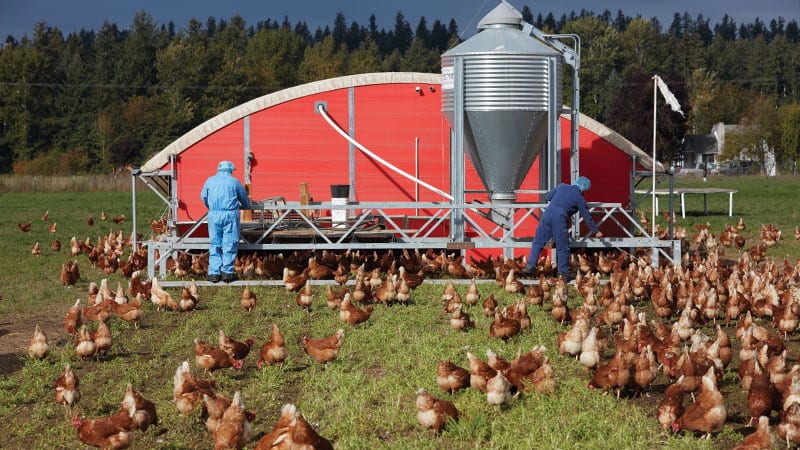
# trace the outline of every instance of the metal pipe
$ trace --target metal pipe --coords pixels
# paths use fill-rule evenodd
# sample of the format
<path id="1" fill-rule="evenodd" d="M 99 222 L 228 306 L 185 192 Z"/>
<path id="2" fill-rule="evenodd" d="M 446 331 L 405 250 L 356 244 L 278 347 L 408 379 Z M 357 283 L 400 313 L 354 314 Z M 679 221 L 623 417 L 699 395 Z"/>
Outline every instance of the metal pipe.
<path id="1" fill-rule="evenodd" d="M 629 179 L 629 199 L 631 207 L 631 211 L 635 214 L 637 207 L 637 203 L 635 191 L 635 183 L 634 178 L 636 177 L 637 167 L 637 159 L 636 155 L 632 155 L 631 160 L 632 164 L 631 175 Z"/>
<path id="2" fill-rule="evenodd" d="M 419 139 L 418 135 L 415 139 L 415 154 L 414 158 L 415 166 L 415 173 L 414 175 L 416 179 L 419 179 L 420 174 L 419 163 Z M 419 185 L 415 183 L 415 201 L 419 202 Z M 419 209 L 415 209 L 415 215 L 419 215 Z"/>
<path id="3" fill-rule="evenodd" d="M 250 116 L 246 115 L 243 119 L 243 139 L 244 147 L 243 151 L 244 165 L 244 183 L 248 190 L 248 194 L 250 194 L 251 178 L 251 156 L 252 158 L 250 140 Z"/>
<path id="4" fill-rule="evenodd" d="M 654 77 L 653 92 L 653 123 L 652 156 L 652 200 L 651 204 L 652 208 L 651 236 L 655 236 L 655 219 L 656 189 L 656 175 L 655 171 L 656 165 L 656 134 L 657 92 L 657 81 Z"/>
<path id="5" fill-rule="evenodd" d="M 348 172 L 350 189 L 349 190 L 348 201 L 356 201 L 356 171 L 355 148 L 351 140 L 348 144 Z M 350 87 L 348 94 L 348 117 L 349 135 L 355 138 L 356 131 L 355 124 L 355 87 Z"/>
<path id="6" fill-rule="evenodd" d="M 173 235 L 177 235 L 177 227 L 174 226 L 177 222 L 178 212 L 178 205 L 179 203 L 177 190 L 177 170 L 176 166 L 177 158 L 175 154 L 170 154 L 170 184 L 169 182 L 170 190 L 169 194 L 170 200 L 170 212 L 171 218 L 172 226 L 171 225 Z"/>
<path id="7" fill-rule="evenodd" d="M 464 58 L 455 58 L 453 62 L 454 88 L 453 118 L 455 134 L 454 139 L 451 143 L 450 168 L 450 183 L 452 195 L 451 200 L 458 205 L 464 202 L 465 175 L 464 171 L 465 137 L 465 101 L 464 97 L 465 87 L 465 82 L 464 78 L 465 66 Z M 454 210 L 450 218 L 450 238 L 457 242 L 462 242 L 465 236 L 463 210 Z"/>
<path id="8" fill-rule="evenodd" d="M 570 110 L 571 129 L 570 138 L 570 182 L 575 182 L 580 175 L 579 144 L 579 138 L 580 126 L 579 122 L 580 92 L 580 37 L 575 34 L 546 34 L 529 23 L 523 22 L 523 32 L 545 42 L 562 54 L 566 63 L 573 68 L 572 87 L 572 100 Z M 560 179 L 560 158 L 553 158 L 557 160 L 551 163 L 554 172 L 559 172 L 550 175 L 558 178 L 552 181 L 552 185 L 548 185 L 548 189 L 554 188 Z M 574 220 L 571 232 L 573 237 L 579 236 L 578 220 Z M 556 39 L 570 39 L 574 42 L 572 48 Z M 555 155 L 555 148 L 560 142 L 555 143 L 549 142 L 551 156 Z M 556 113 L 554 119 L 556 121 L 560 120 L 560 113 Z M 554 139 L 560 139 L 560 134 Z M 560 130 L 560 126 L 555 129 Z"/>
<path id="9" fill-rule="evenodd" d="M 137 231 L 137 207 L 136 184 L 136 176 L 140 173 L 140 169 L 131 169 L 131 181 L 132 203 L 132 251 L 136 251 L 138 242 Z"/>
<path id="10" fill-rule="evenodd" d="M 449 200 L 454 199 L 451 195 L 423 181 L 416 178 L 388 162 L 366 148 L 342 130 L 330 117 L 325 109 L 324 105 L 320 104 L 317 106 L 320 113 L 330 126 L 342 136 L 349 141 L 364 153 L 396 173 L 408 179 L 425 187 Z"/>
<path id="11" fill-rule="evenodd" d="M 669 233 L 669 238 L 670 240 L 674 239 L 674 226 L 673 222 L 674 214 L 674 197 L 673 199 L 674 191 L 674 169 L 671 167 L 668 174 L 669 176 Z"/>

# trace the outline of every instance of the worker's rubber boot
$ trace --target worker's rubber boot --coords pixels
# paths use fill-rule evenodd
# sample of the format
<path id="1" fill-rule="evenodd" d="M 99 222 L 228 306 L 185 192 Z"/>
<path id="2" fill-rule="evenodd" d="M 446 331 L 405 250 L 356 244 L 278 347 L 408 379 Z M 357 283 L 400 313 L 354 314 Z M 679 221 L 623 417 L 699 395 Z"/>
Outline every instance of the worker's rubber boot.
<path id="1" fill-rule="evenodd" d="M 222 275 L 221 280 L 226 283 L 228 283 L 236 281 L 239 279 L 237 275 L 235 273 L 231 274 L 226 273 L 222 273 Z"/>
<path id="2" fill-rule="evenodd" d="M 575 280 L 576 276 L 574 273 L 570 272 L 559 272 L 559 277 L 563 279 L 565 283 L 569 283 Z"/>

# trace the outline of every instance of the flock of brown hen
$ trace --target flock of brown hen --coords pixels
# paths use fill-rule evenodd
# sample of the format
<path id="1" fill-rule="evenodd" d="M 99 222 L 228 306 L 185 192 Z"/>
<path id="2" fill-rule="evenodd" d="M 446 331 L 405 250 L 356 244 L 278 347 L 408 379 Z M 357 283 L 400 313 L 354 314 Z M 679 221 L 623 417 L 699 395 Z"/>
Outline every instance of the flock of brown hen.
<path id="1" fill-rule="evenodd" d="M 568 291 L 562 282 L 550 283 L 545 271 L 551 266 L 547 260 L 539 261 L 539 284 L 516 288 L 513 269 L 503 276 L 497 268 L 496 281 L 508 292 L 519 292 L 526 300 L 520 304 L 549 306 L 553 319 L 569 327 L 557 336 L 556 343 L 559 353 L 575 357 L 589 372 L 589 387 L 623 396 L 651 395 L 658 377 L 669 381 L 654 415 L 665 430 L 693 432 L 708 436 L 722 430 L 728 418 L 727 400 L 718 386 L 735 355 L 731 339 L 739 340 L 737 375 L 747 395 L 747 409 L 755 430 L 736 448 L 773 448 L 776 433 L 789 447 L 800 444 L 800 365 L 788 366 L 785 339 L 800 326 L 800 261 L 778 263 L 765 257 L 766 248 L 777 245 L 782 233 L 772 225 L 762 225 L 758 243 L 744 251 L 744 238 L 738 233 L 745 227 L 741 219 L 736 226 L 728 226 L 718 239 L 705 224 L 694 226 L 698 233 L 688 241 L 681 266 L 652 267 L 647 257 L 623 252 L 614 257 L 605 253 L 573 255 L 572 266 L 580 269 L 575 288 L 582 303 L 574 308 L 567 307 Z M 441 362 L 436 375 L 441 389 L 450 393 L 469 386 L 485 390 L 489 404 L 506 404 L 514 387 L 522 389 L 490 363 L 498 357 L 487 350 L 488 364 L 469 353 L 469 371 L 447 361 Z M 426 390 L 418 391 L 418 419 L 422 425 L 438 431 L 460 415 L 451 401 L 433 398 Z M 453 314 L 453 328 L 464 328 L 460 297 L 446 286 L 443 296 L 446 312 Z M 502 338 L 521 329 L 517 323 L 490 331 L 490 336 Z M 739 249 L 739 257 L 725 262 L 719 257 L 729 245 Z M 496 309 L 483 305 L 487 315 L 494 311 L 493 327 L 504 322 Z M 723 322 L 726 328 L 735 326 L 732 338 L 722 329 Z M 450 298 L 458 299 L 454 308 L 448 304 Z"/>
<path id="2" fill-rule="evenodd" d="M 574 264 L 581 268 L 575 285 L 583 304 L 553 317 L 570 325 L 556 337 L 559 353 L 575 357 L 590 374 L 589 386 L 617 396 L 651 394 L 656 378 L 663 377 L 668 383 L 656 411 L 657 420 L 665 430 L 685 430 L 705 435 L 721 431 L 728 418 L 728 402 L 719 387 L 733 360 L 741 386 L 729 386 L 746 390 L 748 416 L 757 426 L 738 448 L 772 448 L 775 433 L 791 447 L 800 443 L 800 395 L 800 365 L 787 363 L 786 338 L 798 329 L 800 313 L 800 263 L 778 262 L 765 258 L 765 248 L 776 245 L 781 233 L 773 226 L 762 226 L 759 243 L 747 250 L 741 249 L 738 258 L 725 261 L 720 258 L 723 248 L 736 243 L 743 225 L 740 220 L 739 227 L 728 226 L 719 240 L 706 226 L 699 225 L 681 266 L 652 267 L 645 258 L 622 253 L 612 265 L 600 255 L 596 262 L 578 256 Z M 599 286 L 593 281 L 600 272 L 607 281 Z M 740 348 L 737 356 L 731 344 L 735 338 Z M 732 336 L 722 328 L 734 329 Z"/>
<path id="3" fill-rule="evenodd" d="M 143 314 L 142 297 L 149 297 L 157 311 L 163 304 L 154 291 L 160 288 L 156 279 L 142 283 L 137 272 L 130 279 L 127 293 L 119 283 L 115 292 L 108 288 L 106 278 L 98 285 L 90 282 L 86 306 L 80 298 L 68 311 L 64 320 L 64 329 L 75 337 L 75 350 L 78 357 L 89 359 L 106 354 L 112 346 L 111 335 L 107 322 L 116 316 L 137 326 Z M 213 436 L 215 448 L 241 448 L 248 444 L 252 435 L 251 423 L 254 413 L 245 410 L 243 401 L 238 391 L 229 399 L 215 391 L 215 379 L 198 377 L 191 373 L 188 361 L 180 366 L 175 374 L 173 395 L 179 414 L 187 415 L 196 407 L 201 407 L 206 426 Z M 74 416 L 71 423 L 78 429 L 78 438 L 86 444 L 106 448 L 126 448 L 132 444 L 134 430 L 146 431 L 147 427 L 158 422 L 154 404 L 145 399 L 129 385 L 120 410 L 110 416 L 93 419 L 84 419 Z M 330 442 L 318 435 L 292 404 L 286 404 L 273 430 L 259 441 L 255 448 L 293 448 L 284 445 L 313 445 L 308 448 L 332 448 Z M 230 368 L 241 369 L 255 341 L 251 338 L 239 342 L 220 330 L 216 347 L 199 339 L 194 340 L 195 363 L 207 375 L 215 371 Z M 331 336 L 313 339 L 303 336 L 302 345 L 307 354 L 316 362 L 326 364 L 336 359 L 344 333 L 341 329 Z M 78 378 L 68 363 L 55 385 L 55 397 L 68 414 L 81 397 Z M 278 326 L 273 324 L 271 336 L 261 347 L 257 366 L 282 364 L 289 354 Z M 28 347 L 30 358 L 43 359 L 49 354 L 49 343 L 46 335 L 37 324 Z M 199 293 L 196 283 L 192 283 L 182 289 L 182 303 L 185 297 L 191 298 L 192 306 L 187 308 L 179 303 L 167 304 L 172 309 L 193 310 L 198 302 Z M 252 309 L 255 296 L 247 285 L 242 296 L 243 307 Z"/>
<path id="4" fill-rule="evenodd" d="M 745 438 L 741 448 L 771 448 L 774 432 L 790 446 L 800 444 L 800 365 L 790 366 L 784 340 L 800 327 L 800 265 L 766 259 L 766 248 L 777 245 L 782 233 L 772 225 L 762 225 L 758 242 L 745 251 L 741 220 L 715 236 L 707 225 L 695 225 L 697 234 L 689 238 L 681 228 L 676 235 L 684 237 L 687 250 L 680 265 L 653 267 L 646 256 L 619 252 L 572 255 L 572 264 L 578 272 L 574 288 L 581 302 L 576 307 L 568 285 L 555 278 L 549 259 L 538 260 L 535 284 L 524 282 L 516 276 L 526 261 L 490 258 L 482 261 L 430 250 L 362 254 L 358 251 L 279 254 L 241 253 L 234 268 L 242 279 L 281 278 L 286 290 L 296 293 L 297 304 L 310 312 L 314 297 L 311 280 L 332 280 L 341 287 L 326 286 L 326 306 L 339 310 L 340 321 L 352 327 L 369 320 L 376 305 L 409 302 L 414 288 L 430 276 L 472 279 L 462 297 L 452 282 L 445 285 L 442 295 L 443 311 L 455 331 L 467 331 L 476 328 L 468 310 L 477 303 L 491 321 L 487 335 L 507 341 L 530 327 L 529 308 L 536 307 L 567 328 L 555 338 L 558 353 L 574 357 L 588 371 L 589 386 L 619 397 L 658 394 L 652 389 L 658 378 L 669 380 L 654 415 L 665 430 L 685 430 L 707 435 L 721 431 L 729 415 L 719 385 L 726 370 L 735 370 L 747 397 L 747 406 L 755 431 Z M 113 344 L 106 322 L 115 316 L 137 326 L 143 315 L 142 301 L 149 299 L 156 310 L 194 311 L 200 299 L 196 283 L 183 287 L 178 301 L 154 279 L 142 283 L 139 271 L 146 267 L 146 255 L 141 247 L 122 260 L 122 256 L 130 241 L 114 230 L 94 243 L 70 239 L 71 256 L 86 255 L 90 264 L 108 275 L 119 270 L 130 280 L 127 292 L 120 285 L 114 294 L 102 279 L 101 286 L 91 283 L 86 306 L 78 299 L 65 318 L 64 328 L 75 337 L 76 355 L 93 359 L 106 354 Z M 489 404 L 503 406 L 524 393 L 552 393 L 558 383 L 543 345 L 507 360 L 488 349 L 486 362 L 467 351 L 467 369 L 445 359 L 437 365 L 436 384 L 450 396 L 467 387 L 483 391 Z M 180 414 L 186 415 L 199 406 L 217 448 L 242 448 L 252 437 L 251 415 L 237 391 L 231 400 L 216 392 L 214 379 L 195 376 L 186 361 L 176 370 L 173 396 Z M 120 411 L 109 417 L 91 420 L 73 419 L 80 439 L 87 444 L 115 448 L 130 446 L 132 432 L 158 422 L 154 407 L 129 386 Z M 286 404 L 273 430 L 262 438 L 255 448 L 276 448 L 280 442 L 332 449 L 330 442 L 316 433 L 292 404 Z M 217 348 L 197 338 L 194 343 L 195 363 L 207 375 L 216 370 L 241 368 L 255 340 L 235 341 L 220 330 Z M 415 402 L 420 425 L 438 432 L 460 415 L 454 404 L 420 388 Z M 318 364 L 335 362 L 345 334 L 341 328 L 330 336 L 301 338 L 302 349 Z M 205 275 L 207 256 L 179 252 L 165 261 L 170 274 L 180 278 Z M 290 352 L 276 324 L 260 349 L 257 367 L 282 364 Z M 78 379 L 68 365 L 56 384 L 56 400 L 70 410 L 80 398 Z M 497 287 L 520 298 L 501 309 L 492 293 L 482 296 L 475 279 L 495 278 Z M 37 325 L 28 350 L 30 358 L 45 358 L 50 348 L 46 336 Z M 80 277 L 76 260 L 63 264 L 60 281 L 72 287 Z M 246 285 L 240 302 L 248 313 L 256 307 L 256 295 Z M 727 261 L 720 258 L 727 246 L 738 249 L 738 259 Z M 162 226 L 162 219 L 150 222 L 154 230 Z M 734 355 L 732 340 L 739 341 L 738 355 Z M 735 329 L 730 337 L 722 327 Z M 346 286 L 355 273 L 352 289 Z M 31 224 L 18 224 L 26 232 Z M 32 253 L 41 253 L 37 242 Z"/>

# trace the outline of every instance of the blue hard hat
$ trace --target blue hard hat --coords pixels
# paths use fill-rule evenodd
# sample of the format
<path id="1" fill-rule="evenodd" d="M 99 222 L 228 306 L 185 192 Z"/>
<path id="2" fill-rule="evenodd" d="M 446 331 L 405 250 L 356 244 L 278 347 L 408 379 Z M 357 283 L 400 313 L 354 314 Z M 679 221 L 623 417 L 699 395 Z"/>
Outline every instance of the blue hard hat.
<path id="1" fill-rule="evenodd" d="M 581 192 L 584 192 L 589 190 L 591 186 L 591 182 L 590 181 L 587 177 L 581 176 L 574 183 L 573 181 L 573 185 L 579 188 Z"/>
<path id="2" fill-rule="evenodd" d="M 217 170 L 219 172 L 224 172 L 231 173 L 233 172 L 235 168 L 233 163 L 229 161 L 222 161 L 218 163 Z"/>

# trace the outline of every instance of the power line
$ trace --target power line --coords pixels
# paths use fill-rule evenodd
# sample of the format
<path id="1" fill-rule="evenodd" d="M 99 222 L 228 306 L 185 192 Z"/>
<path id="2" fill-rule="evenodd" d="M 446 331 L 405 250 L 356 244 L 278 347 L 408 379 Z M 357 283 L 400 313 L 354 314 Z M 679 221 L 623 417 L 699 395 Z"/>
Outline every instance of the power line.
<path id="1" fill-rule="evenodd" d="M 283 86 L 279 87 L 258 85 L 259 86 L 247 85 L 230 85 L 226 86 L 212 85 L 199 86 L 197 85 L 136 85 L 111 84 L 79 84 L 57 83 L 25 82 L 6 82 L 0 81 L 0 86 L 19 87 L 35 87 L 58 88 L 81 88 L 104 89 L 149 89 L 166 90 L 170 89 L 191 90 L 229 90 L 234 89 L 257 90 L 276 90 L 283 89 L 290 86 Z"/>

